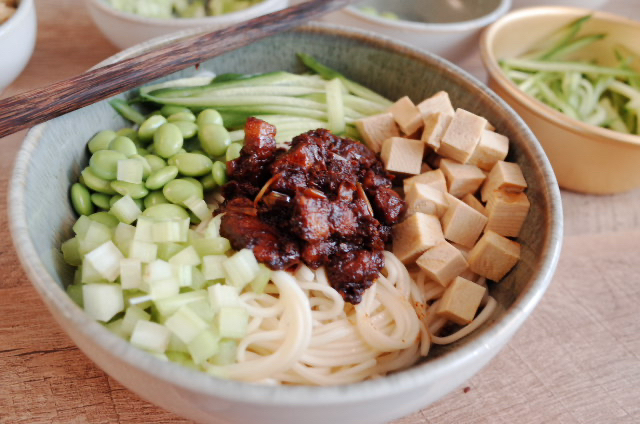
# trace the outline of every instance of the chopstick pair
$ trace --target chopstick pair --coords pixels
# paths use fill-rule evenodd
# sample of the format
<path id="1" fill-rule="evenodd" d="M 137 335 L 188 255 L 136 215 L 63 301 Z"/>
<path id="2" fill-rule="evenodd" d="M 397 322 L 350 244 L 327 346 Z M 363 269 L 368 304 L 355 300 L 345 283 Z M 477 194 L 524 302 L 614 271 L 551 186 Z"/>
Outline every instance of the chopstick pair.
<path id="1" fill-rule="evenodd" d="M 303 3 L 220 30 L 186 38 L 126 60 L 102 67 L 56 83 L 0 100 L 0 138 L 129 90 L 148 82 L 200 63 L 217 56 L 300 25 L 312 19 L 354 3 L 356 0 L 310 0 Z"/>

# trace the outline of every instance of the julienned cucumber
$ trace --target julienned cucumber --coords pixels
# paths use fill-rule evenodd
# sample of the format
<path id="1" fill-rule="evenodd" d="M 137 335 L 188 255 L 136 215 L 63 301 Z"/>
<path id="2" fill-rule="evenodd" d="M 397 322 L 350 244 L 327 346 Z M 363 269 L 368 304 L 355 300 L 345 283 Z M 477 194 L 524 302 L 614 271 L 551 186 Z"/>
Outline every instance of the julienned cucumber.
<path id="1" fill-rule="evenodd" d="M 624 133 L 640 134 L 640 73 L 636 70 L 640 64 L 639 57 L 623 46 L 615 46 L 613 52 L 618 66 L 605 66 L 587 60 L 570 60 L 577 55 L 585 56 L 585 49 L 607 38 L 605 34 L 595 34 L 579 35 L 584 25 L 592 17 L 588 15 L 578 19 L 557 31 L 530 52 L 519 58 L 501 60 L 500 64 L 507 76 L 515 82 L 521 90 L 571 117 L 587 123 L 604 127 Z"/>
<path id="2" fill-rule="evenodd" d="M 214 76 L 200 76 L 178 79 L 142 87 L 134 98 L 128 102 L 117 98 L 111 104 L 123 117 L 140 125 L 146 118 L 130 105 L 134 103 L 149 103 L 157 105 L 165 105 L 163 109 L 198 113 L 204 109 L 216 109 L 229 130 L 241 130 L 247 118 L 253 116 L 285 116 L 316 121 L 312 126 L 309 122 L 289 127 L 278 136 L 278 143 L 297 129 L 304 131 L 320 127 L 330 128 L 340 135 L 348 135 L 354 138 L 360 137 L 353 125 L 357 119 L 385 112 L 392 102 L 369 89 L 350 80 L 339 72 L 320 63 L 309 55 L 299 54 L 300 60 L 316 74 L 297 74 L 281 71 L 252 75 L 230 73 Z"/>

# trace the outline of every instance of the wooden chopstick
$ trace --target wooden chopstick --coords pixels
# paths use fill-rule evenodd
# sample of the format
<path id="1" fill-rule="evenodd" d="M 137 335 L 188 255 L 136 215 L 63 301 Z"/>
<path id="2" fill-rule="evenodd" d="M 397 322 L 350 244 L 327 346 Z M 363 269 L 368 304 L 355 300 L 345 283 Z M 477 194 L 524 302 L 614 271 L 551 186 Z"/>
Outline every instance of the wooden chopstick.
<path id="1" fill-rule="evenodd" d="M 99 68 L 59 82 L 0 100 L 0 138 L 134 88 L 150 81 L 200 63 L 209 59 L 302 24 L 314 18 L 349 5 L 356 0 L 310 0 L 298 5 L 269 14 L 217 31 L 186 38 L 126 60 Z"/>

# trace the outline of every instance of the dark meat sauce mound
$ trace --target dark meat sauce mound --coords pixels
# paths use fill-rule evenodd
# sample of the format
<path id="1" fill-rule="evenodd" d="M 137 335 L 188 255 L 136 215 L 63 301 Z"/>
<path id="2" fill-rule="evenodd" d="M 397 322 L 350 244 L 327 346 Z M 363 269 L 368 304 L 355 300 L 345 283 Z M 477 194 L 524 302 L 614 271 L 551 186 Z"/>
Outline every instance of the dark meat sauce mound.
<path id="1" fill-rule="evenodd" d="M 222 209 L 225 213 L 221 222 L 221 235 L 229 239 L 233 249 L 251 248 L 258 261 L 274 270 L 291 269 L 301 262 L 314 269 L 324 265 L 331 285 L 351 304 L 359 303 L 365 290 L 370 287 L 384 265 L 383 249 L 391 236 L 391 226 L 399 221 L 407 207 L 401 197 L 391 189 L 393 177 L 386 172 L 380 159 L 364 145 L 353 140 L 336 136 L 323 128 L 294 137 L 289 150 L 276 148 L 276 127 L 260 120 L 250 117 L 245 126 L 245 143 L 240 157 L 226 163 L 230 181 L 221 188 L 226 201 Z"/>

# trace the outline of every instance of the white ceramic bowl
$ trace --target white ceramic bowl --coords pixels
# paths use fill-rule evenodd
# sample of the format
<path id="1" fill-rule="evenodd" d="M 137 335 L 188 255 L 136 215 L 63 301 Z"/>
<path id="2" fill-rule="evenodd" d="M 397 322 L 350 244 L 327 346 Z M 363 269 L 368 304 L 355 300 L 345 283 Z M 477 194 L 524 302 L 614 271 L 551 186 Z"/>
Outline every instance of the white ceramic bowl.
<path id="1" fill-rule="evenodd" d="M 391 2 L 384 0 L 369 0 L 326 16 L 325 21 L 359 28 L 385 35 L 408 43 L 438 55 L 454 62 L 460 61 L 472 53 L 476 47 L 480 30 L 508 12 L 512 0 L 406 0 Z M 412 16 L 414 20 L 392 20 L 370 15 L 359 10 L 364 6 L 373 6 L 380 12 L 393 12 L 402 17 Z"/>
<path id="2" fill-rule="evenodd" d="M 203 63 L 200 68 L 223 73 L 233 72 L 250 73 L 284 70 L 300 72 L 305 69 L 296 58 L 295 52 L 305 52 L 361 83 L 395 99 L 410 93 L 415 102 L 440 90 L 449 91 L 453 104 L 484 116 L 512 141 L 508 160 L 519 163 L 529 184 L 527 191 L 532 207 L 518 240 L 522 245 L 522 261 L 498 284 L 492 285 L 491 292 L 500 305 L 488 323 L 465 339 L 445 347 L 434 347 L 427 359 L 406 370 L 381 378 L 350 385 L 327 387 L 291 386 L 266 386 L 223 380 L 157 358 L 133 347 L 90 318 L 71 300 L 62 287 L 73 279 L 70 267 L 64 264 L 58 249 L 62 241 L 69 238 L 75 217 L 68 199 L 69 186 L 88 162 L 86 142 L 97 130 L 127 126 L 105 101 L 78 110 L 31 129 L 19 154 L 10 186 L 10 224 L 15 247 L 29 277 L 57 322 L 95 363 L 124 385 L 145 399 L 192 420 L 203 423 L 318 424 L 330 423 L 359 424 L 380 424 L 417 410 L 435 401 L 463 383 L 491 360 L 526 320 L 550 283 L 559 255 L 562 233 L 562 215 L 559 191 L 549 164 L 534 136 L 519 117 L 501 100 L 483 85 L 449 63 L 428 53 L 369 34 L 323 25 L 314 25 L 271 37 Z M 134 56 L 177 37 L 169 35 L 125 51 L 105 61 L 103 65 Z M 198 71 L 191 66 L 170 78 L 190 76 Z"/>
<path id="3" fill-rule="evenodd" d="M 164 19 L 149 18 L 122 12 L 113 8 L 108 4 L 108 0 L 84 0 L 94 22 L 105 36 L 116 46 L 123 49 L 153 38 L 178 31 L 203 27 L 213 31 L 288 7 L 289 0 L 266 0 L 247 9 L 219 16 L 200 18 L 186 18 Z"/>
<path id="4" fill-rule="evenodd" d="M 34 0 L 20 0 L 16 13 L 6 22 L 0 25 L 0 93 L 18 77 L 27 64 L 33 53 L 35 45 L 37 29 L 36 12 L 34 4 Z"/>
<path id="5" fill-rule="evenodd" d="M 513 0 L 513 9 L 530 7 L 534 7 L 546 5 L 558 6 L 577 7 L 595 10 L 600 8 L 606 4 L 609 0 Z"/>

